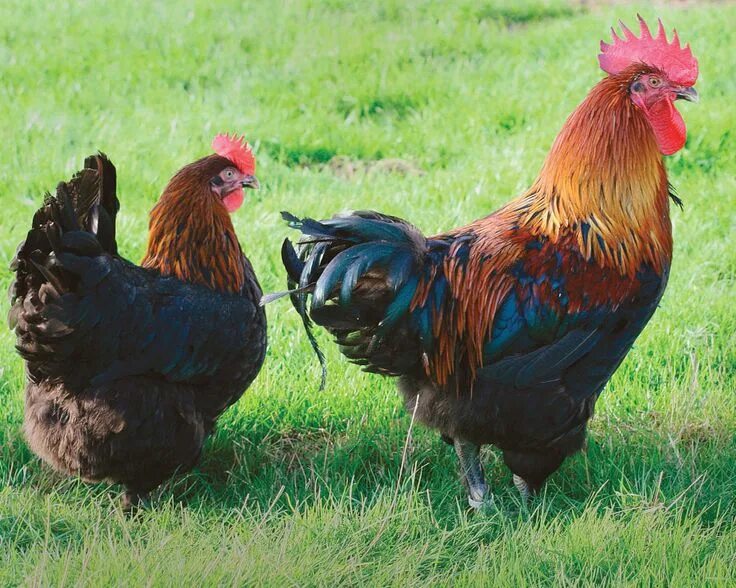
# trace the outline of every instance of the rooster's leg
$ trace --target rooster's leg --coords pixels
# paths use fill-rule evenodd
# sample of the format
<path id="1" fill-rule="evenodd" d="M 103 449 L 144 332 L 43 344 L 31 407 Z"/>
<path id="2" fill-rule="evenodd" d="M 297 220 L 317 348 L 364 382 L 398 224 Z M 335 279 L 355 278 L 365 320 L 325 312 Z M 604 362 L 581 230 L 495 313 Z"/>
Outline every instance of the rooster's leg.
<path id="1" fill-rule="evenodd" d="M 468 493 L 468 501 L 471 507 L 475 509 L 479 509 L 488 504 L 490 497 L 485 479 L 480 457 L 480 446 L 456 439 L 454 441 L 454 447 L 458 457 L 463 481 Z"/>
<path id="2" fill-rule="evenodd" d="M 519 492 L 523 502 L 526 503 L 532 493 L 528 484 L 524 479 L 517 475 L 513 473 L 513 482 L 515 486 Z"/>

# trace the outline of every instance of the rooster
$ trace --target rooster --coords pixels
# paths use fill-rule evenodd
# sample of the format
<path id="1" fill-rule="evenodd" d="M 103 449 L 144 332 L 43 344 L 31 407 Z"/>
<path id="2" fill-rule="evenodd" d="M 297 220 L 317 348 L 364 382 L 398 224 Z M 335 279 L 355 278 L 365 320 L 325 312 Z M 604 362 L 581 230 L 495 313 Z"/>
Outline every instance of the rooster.
<path id="1" fill-rule="evenodd" d="M 405 220 L 371 211 L 352 212 L 319 222 L 283 213 L 290 226 L 304 234 L 296 249 L 287 238 L 282 249 L 292 300 L 317 351 L 310 329 L 312 321 L 329 330 L 345 356 L 368 371 L 396 377 L 409 411 L 420 421 L 438 431 L 455 449 L 471 507 L 492 503 L 480 459 L 481 445 L 497 445 L 523 498 L 537 491 L 564 460 L 582 447 L 597 398 L 656 309 L 666 285 L 673 254 L 669 199 L 679 202 L 669 185 L 662 157 L 682 149 L 686 138 L 685 124 L 673 102 L 678 99 L 696 101 L 697 62 L 688 46 L 682 48 L 676 32 L 670 43 L 661 22 L 655 37 L 641 16 L 639 37 L 623 25 L 623 38 L 613 32 L 613 43 L 602 43 L 598 62 L 606 74 L 566 121 L 531 188 L 499 210 L 464 227 L 428 238 Z"/>
<path id="2" fill-rule="evenodd" d="M 118 256 L 114 223 L 119 204 L 116 194 L 116 169 L 103 153 L 86 158 L 84 168 L 69 181 L 58 184 L 55 196 L 47 195 L 14 259 L 9 322 L 17 337 L 16 349 L 25 361 L 27 378 L 24 428 L 31 450 L 60 472 L 94 481 L 105 479 L 125 485 L 123 505 L 128 510 L 175 472 L 189 470 L 197 461 L 205 441 L 219 415 L 242 395 L 261 369 L 266 347 L 266 316 L 259 303 L 262 293 L 251 264 L 241 250 L 230 216 L 244 201 L 243 188 L 256 188 L 255 159 L 242 138 L 218 135 L 213 142 L 214 153 L 182 168 L 172 177 L 151 214 L 148 247 L 141 267 Z"/>

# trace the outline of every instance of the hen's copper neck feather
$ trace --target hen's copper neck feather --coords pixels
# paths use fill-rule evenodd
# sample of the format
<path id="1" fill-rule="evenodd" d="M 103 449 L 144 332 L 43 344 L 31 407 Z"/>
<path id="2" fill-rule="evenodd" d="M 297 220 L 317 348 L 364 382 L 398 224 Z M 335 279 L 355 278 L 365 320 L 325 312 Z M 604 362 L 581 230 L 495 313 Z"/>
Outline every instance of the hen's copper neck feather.
<path id="1" fill-rule="evenodd" d="M 220 200 L 212 191 L 209 183 L 210 179 L 231 163 L 224 158 L 214 155 L 202 159 L 183 168 L 170 181 L 150 215 L 148 247 L 142 263 L 143 267 L 155 269 L 164 275 L 171 275 L 185 281 L 206 286 L 218 291 L 236 293 L 241 291 L 245 281 L 245 271 L 242 252 L 229 214 Z"/>
<path id="2" fill-rule="evenodd" d="M 564 232 L 575 231 L 580 251 L 603 266 L 615 266 L 622 274 L 633 275 L 644 262 L 661 271 L 671 258 L 672 244 L 666 171 L 652 131 L 648 122 L 629 97 L 628 88 L 634 76 L 647 70 L 646 66 L 636 64 L 617 75 L 608 76 L 596 85 L 584 101 L 569 118 L 555 141 L 536 181 L 527 192 L 506 207 L 503 212 L 514 215 L 535 234 L 543 234 L 556 242 Z"/>

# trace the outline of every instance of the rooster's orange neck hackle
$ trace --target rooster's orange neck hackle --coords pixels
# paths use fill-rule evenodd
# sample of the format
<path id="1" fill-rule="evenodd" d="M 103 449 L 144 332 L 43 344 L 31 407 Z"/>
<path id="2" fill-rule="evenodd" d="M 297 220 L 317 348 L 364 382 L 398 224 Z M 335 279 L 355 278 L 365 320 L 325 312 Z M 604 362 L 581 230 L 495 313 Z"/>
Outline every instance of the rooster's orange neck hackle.
<path id="1" fill-rule="evenodd" d="M 537 179 L 528 191 L 505 208 L 503 214 L 513 215 L 534 234 L 547 236 L 554 242 L 572 233 L 582 254 L 604 267 L 615 267 L 621 274 L 632 277 L 643 264 L 650 265 L 660 274 L 669 263 L 673 252 L 669 209 L 669 187 L 662 157 L 681 148 L 685 140 L 684 122 L 670 100 L 661 102 L 662 107 L 648 111 L 635 104 L 630 93 L 630 84 L 644 74 L 663 74 L 672 82 L 691 88 L 698 76 L 698 65 L 688 46 L 681 48 L 676 31 L 670 43 L 660 20 L 657 35 L 653 36 L 640 16 L 641 35 L 637 37 L 621 22 L 625 38 L 620 38 L 613 30 L 613 44 L 601 43 L 600 65 L 609 75 L 598 83 L 567 121 L 554 143 Z"/>
<path id="2" fill-rule="evenodd" d="M 587 257 L 604 266 L 616 266 L 623 274 L 632 275 L 645 262 L 660 272 L 672 255 L 672 242 L 668 200 L 669 196 L 667 177 L 662 158 L 647 121 L 630 100 L 627 91 L 627 83 L 643 66 L 633 66 L 620 74 L 606 78 L 599 83 L 568 120 L 556 140 L 537 179 L 528 191 L 507 208 L 518 214 L 522 224 L 530 228 L 533 234 L 543 234 L 556 242 L 563 233 L 575 232 L 578 248 Z"/>

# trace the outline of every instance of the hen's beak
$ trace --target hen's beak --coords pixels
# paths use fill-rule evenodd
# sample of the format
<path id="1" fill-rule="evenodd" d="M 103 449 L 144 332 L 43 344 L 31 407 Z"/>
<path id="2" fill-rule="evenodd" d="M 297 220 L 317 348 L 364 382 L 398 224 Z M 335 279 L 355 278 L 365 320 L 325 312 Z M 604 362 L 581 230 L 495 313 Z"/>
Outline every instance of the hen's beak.
<path id="1" fill-rule="evenodd" d="M 244 177 L 241 182 L 243 188 L 258 189 L 260 185 L 256 177 L 251 175 Z"/>
<path id="2" fill-rule="evenodd" d="M 675 90 L 676 99 L 683 99 L 692 102 L 697 103 L 699 100 L 699 96 L 697 92 L 694 87 L 682 87 Z"/>

